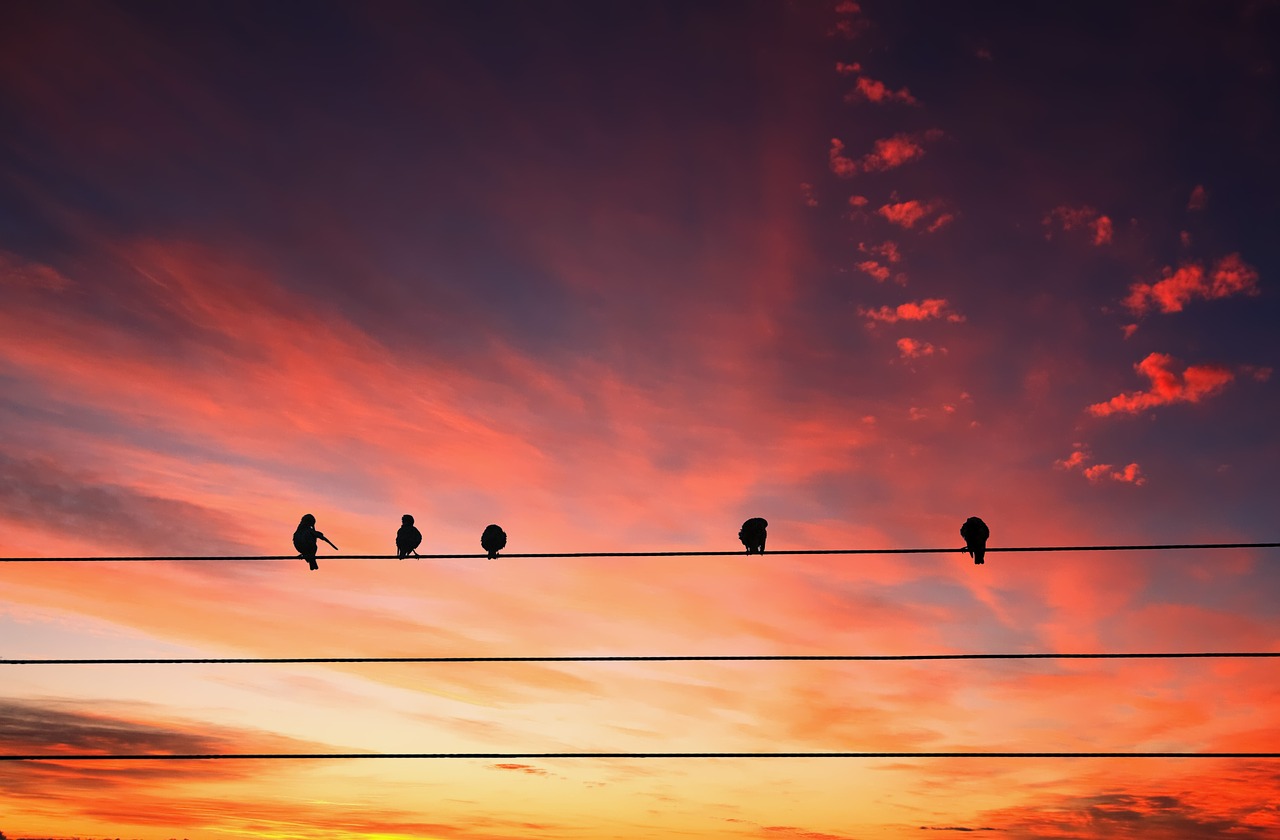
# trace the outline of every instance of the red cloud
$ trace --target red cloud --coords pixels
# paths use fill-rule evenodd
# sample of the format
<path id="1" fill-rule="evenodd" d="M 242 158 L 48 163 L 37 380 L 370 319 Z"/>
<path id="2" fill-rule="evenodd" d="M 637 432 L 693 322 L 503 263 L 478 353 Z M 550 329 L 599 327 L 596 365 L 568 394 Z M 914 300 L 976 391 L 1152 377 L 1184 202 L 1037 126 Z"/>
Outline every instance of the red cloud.
<path id="1" fill-rule="evenodd" d="M 515 771 L 533 775 L 545 776 L 550 775 L 547 770 L 531 765 L 516 763 L 498 763 L 491 766 L 497 769 Z"/>
<path id="2" fill-rule="evenodd" d="M 799 186 L 805 205 L 809 207 L 818 207 L 818 202 L 814 193 L 814 188 L 812 184 L 803 181 Z"/>
<path id="3" fill-rule="evenodd" d="M 915 302 L 910 302 L 894 307 L 883 306 L 877 310 L 862 309 L 858 312 L 871 322 L 888 323 L 895 323 L 899 321 L 921 321 L 944 317 L 948 322 L 963 322 L 964 316 L 950 310 L 947 299 L 934 298 Z"/>
<path id="4" fill-rule="evenodd" d="M 1202 210 L 1207 204 L 1207 191 L 1203 185 L 1197 185 L 1192 191 L 1190 195 L 1187 207 L 1187 211 L 1195 211 Z"/>
<path id="5" fill-rule="evenodd" d="M 889 278 L 891 272 L 889 268 L 873 260 L 867 260 L 857 264 L 857 268 L 877 280 L 877 282 L 882 282 Z"/>
<path id="6" fill-rule="evenodd" d="M 843 75 L 853 75 L 861 72 L 862 68 L 859 62 L 848 63 L 837 61 L 835 66 L 838 74 Z"/>
<path id="7" fill-rule="evenodd" d="M 882 243 L 874 245 L 869 245 L 860 242 L 858 248 L 863 253 L 879 256 L 890 263 L 896 263 L 901 261 L 901 253 L 896 242 L 889 240 Z"/>
<path id="8" fill-rule="evenodd" d="M 1234 374 L 1224 367 L 1217 365 L 1188 366 L 1181 374 L 1174 370 L 1175 360 L 1167 354 L 1151 353 L 1135 366 L 1136 370 L 1151 380 L 1151 390 L 1118 395 L 1105 402 L 1089 406 L 1089 412 L 1095 416 L 1102 417 L 1117 413 L 1137 413 L 1157 406 L 1183 402 L 1196 402 L 1219 391 L 1234 379 Z"/>
<path id="9" fill-rule="evenodd" d="M 39 289 L 58 292 L 64 291 L 72 285 L 71 281 L 49 266 L 31 262 L 9 252 L 0 251 L 0 287 Z"/>
<path id="10" fill-rule="evenodd" d="M 1140 314 L 1156 307 L 1163 313 L 1180 312 L 1192 298 L 1217 299 L 1237 294 L 1259 295 L 1257 284 L 1259 276 L 1256 269 L 1244 262 L 1238 253 L 1233 253 L 1218 261 L 1210 275 L 1206 276 L 1203 266 L 1197 263 L 1185 264 L 1174 271 L 1168 267 L 1164 269 L 1162 279 L 1152 283 L 1134 283 L 1123 303 L 1132 311 Z"/>
<path id="11" fill-rule="evenodd" d="M 860 12 L 861 8 L 859 4 L 853 0 L 841 0 L 834 9 L 837 14 L 856 14 Z"/>
<path id="12" fill-rule="evenodd" d="M 891 89 L 881 81 L 864 76 L 859 76 L 855 88 L 847 93 L 844 98 L 846 102 L 868 101 L 873 103 L 890 102 L 900 102 L 912 105 L 919 104 L 906 86 L 895 91 Z"/>
<path id="13" fill-rule="evenodd" d="M 863 207 L 868 204 L 868 200 L 865 196 L 859 195 L 852 195 L 848 200 L 851 207 Z"/>
<path id="14" fill-rule="evenodd" d="M 879 214 L 892 223 L 908 229 L 913 227 L 922 220 L 939 212 L 943 204 L 939 201 L 922 202 L 915 199 L 903 202 L 884 205 L 878 210 Z M 940 214 L 928 228 L 929 232 L 933 232 L 951 221 L 953 217 L 951 214 Z"/>
<path id="15" fill-rule="evenodd" d="M 1111 243 L 1113 235 L 1113 224 L 1111 219 L 1090 206 L 1071 207 L 1064 205 L 1052 209 L 1041 221 L 1046 228 L 1046 238 L 1052 238 L 1052 228 L 1056 226 L 1065 231 L 1081 228 L 1092 229 L 1094 245 L 1101 245 Z"/>
<path id="16" fill-rule="evenodd" d="M 942 134 L 936 129 L 916 135 L 902 133 L 876 140 L 872 151 L 856 161 L 844 155 L 845 144 L 837 138 L 832 139 L 829 154 L 829 163 L 833 172 L 841 177 L 849 177 L 860 172 L 878 172 L 896 168 L 923 156 L 925 152 L 921 140 L 934 140 Z"/>
<path id="17" fill-rule="evenodd" d="M 840 177 L 850 177 L 858 172 L 858 164 L 853 160 L 843 155 L 845 144 L 837 138 L 832 138 L 829 153 L 829 164 L 832 172 Z"/>
<path id="18" fill-rule="evenodd" d="M 874 150 L 862 159 L 861 165 L 862 171 L 882 171 L 895 168 L 923 156 L 925 148 L 910 135 L 902 133 L 875 141 Z"/>
<path id="19" fill-rule="evenodd" d="M 896 343 L 902 358 L 911 359 L 934 355 L 937 352 L 945 352 L 944 348 L 938 348 L 927 342 L 922 342 L 912 338 L 906 337 L 899 339 Z"/>

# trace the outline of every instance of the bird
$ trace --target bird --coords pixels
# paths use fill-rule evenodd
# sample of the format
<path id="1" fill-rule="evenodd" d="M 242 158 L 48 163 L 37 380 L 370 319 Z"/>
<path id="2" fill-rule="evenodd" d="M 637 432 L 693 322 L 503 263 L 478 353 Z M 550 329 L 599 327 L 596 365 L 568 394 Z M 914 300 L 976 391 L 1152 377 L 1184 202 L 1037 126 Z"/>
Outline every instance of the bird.
<path id="1" fill-rule="evenodd" d="M 501 527 L 495 524 L 490 524 L 484 530 L 481 537 L 481 546 L 488 554 L 488 559 L 497 559 L 499 551 L 503 549 L 507 543 L 507 536 Z"/>
<path id="2" fill-rule="evenodd" d="M 765 549 L 767 522 L 764 518 L 755 517 L 745 521 L 740 529 L 738 537 L 746 548 L 746 553 L 764 553 Z"/>
<path id="3" fill-rule="evenodd" d="M 975 564 L 984 564 L 984 558 L 986 550 L 986 544 L 990 534 L 988 526 L 979 517 L 969 517 L 960 528 L 960 533 L 966 543 L 964 550 L 974 559 Z"/>
<path id="4" fill-rule="evenodd" d="M 419 556 L 416 550 L 422 541 L 422 534 L 414 525 L 414 516 L 405 513 L 402 517 L 402 525 L 396 534 L 396 545 L 399 558 L 406 558 L 411 552 L 415 557 Z"/>
<path id="5" fill-rule="evenodd" d="M 316 518 L 311 514 L 305 514 L 301 518 L 298 526 L 293 535 L 293 544 L 300 556 L 308 562 L 310 570 L 318 570 L 318 565 L 316 558 L 318 547 L 318 540 L 323 540 L 336 550 L 336 546 L 315 528 Z"/>

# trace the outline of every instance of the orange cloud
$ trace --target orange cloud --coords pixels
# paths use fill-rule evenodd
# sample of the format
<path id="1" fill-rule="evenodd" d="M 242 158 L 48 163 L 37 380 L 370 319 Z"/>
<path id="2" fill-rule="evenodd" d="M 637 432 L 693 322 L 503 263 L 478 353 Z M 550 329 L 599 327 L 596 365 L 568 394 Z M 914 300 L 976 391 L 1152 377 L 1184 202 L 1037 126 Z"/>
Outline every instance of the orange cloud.
<path id="1" fill-rule="evenodd" d="M 1145 313 L 1155 308 L 1164 313 L 1180 312 L 1192 298 L 1218 299 L 1240 294 L 1255 296 L 1260 293 L 1257 285 L 1259 277 L 1257 270 L 1243 261 L 1238 253 L 1232 253 L 1218 261 L 1208 275 L 1200 263 L 1183 264 L 1175 271 L 1168 267 L 1164 269 L 1162 279 L 1151 283 L 1136 283 L 1131 285 L 1129 294 L 1123 304 L 1136 313 Z"/>
<path id="2" fill-rule="evenodd" d="M 1195 403 L 1218 392 L 1234 379 L 1234 374 L 1226 368 L 1218 365 L 1187 366 L 1180 374 L 1175 368 L 1176 363 L 1172 356 L 1154 352 L 1135 365 L 1135 369 L 1151 381 L 1151 389 L 1118 395 L 1105 402 L 1091 405 L 1087 410 L 1094 416 L 1103 417 L 1118 413 L 1135 414 L 1150 408 L 1182 402 Z"/>
<path id="3" fill-rule="evenodd" d="M 889 88 L 884 82 L 865 76 L 859 76 L 855 88 L 847 93 L 844 98 L 846 102 L 854 102 L 863 101 L 875 103 L 888 102 L 900 102 L 911 105 L 919 104 L 915 98 L 905 86 L 895 91 Z"/>
<path id="4" fill-rule="evenodd" d="M 873 323 L 895 323 L 901 321 L 921 321 L 943 318 L 949 322 L 961 322 L 965 320 L 964 316 L 953 311 L 945 298 L 931 298 L 916 302 L 909 302 L 893 307 L 883 306 L 876 310 L 860 308 L 858 313 Z"/>
<path id="5" fill-rule="evenodd" d="M 936 200 L 927 202 L 916 200 L 911 200 L 903 202 L 882 205 L 877 212 L 890 222 L 904 228 L 910 229 L 923 220 L 938 213 L 942 207 L 942 202 Z M 953 217 L 949 214 L 943 214 L 936 217 L 927 230 L 933 232 L 951 221 Z"/>

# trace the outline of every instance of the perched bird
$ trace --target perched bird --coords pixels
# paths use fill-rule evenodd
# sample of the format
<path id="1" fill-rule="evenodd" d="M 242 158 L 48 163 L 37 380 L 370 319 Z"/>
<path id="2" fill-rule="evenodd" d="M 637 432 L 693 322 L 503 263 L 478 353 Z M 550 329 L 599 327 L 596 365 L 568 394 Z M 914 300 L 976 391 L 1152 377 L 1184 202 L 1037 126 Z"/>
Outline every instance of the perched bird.
<path id="1" fill-rule="evenodd" d="M 315 528 L 316 518 L 310 514 L 306 514 L 301 517 L 300 522 L 293 535 L 293 545 L 303 559 L 307 561 L 311 570 L 318 570 L 318 565 L 316 559 L 318 548 L 318 540 L 323 540 L 337 551 L 337 547 Z"/>
<path id="2" fill-rule="evenodd" d="M 740 540 L 745 545 L 747 554 L 756 553 L 763 554 L 765 550 L 767 522 L 764 518 L 755 517 L 747 520 L 743 524 L 738 535 Z"/>
<path id="3" fill-rule="evenodd" d="M 488 559 L 497 559 L 499 551 L 503 549 L 507 543 L 507 536 L 501 527 L 495 524 L 490 524 L 484 530 L 481 537 L 481 546 L 488 554 Z"/>
<path id="4" fill-rule="evenodd" d="M 974 560 L 975 564 L 984 564 L 984 557 L 986 549 L 986 544 L 990 534 L 988 526 L 979 517 L 969 517 L 960 528 L 960 533 L 966 543 L 965 549 Z"/>
<path id="5" fill-rule="evenodd" d="M 416 550 L 422 541 L 422 536 L 420 532 L 414 525 L 414 516 L 405 513 L 402 517 L 402 525 L 396 534 L 396 545 L 399 558 L 406 558 L 411 552 L 416 558 L 418 555 Z"/>

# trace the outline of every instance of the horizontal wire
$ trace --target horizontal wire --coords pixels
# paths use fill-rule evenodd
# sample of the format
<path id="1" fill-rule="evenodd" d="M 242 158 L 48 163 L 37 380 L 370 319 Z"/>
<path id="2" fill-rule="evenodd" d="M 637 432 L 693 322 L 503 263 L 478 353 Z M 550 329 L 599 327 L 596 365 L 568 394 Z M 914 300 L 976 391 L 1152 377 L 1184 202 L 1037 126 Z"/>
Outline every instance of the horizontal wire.
<path id="1" fill-rule="evenodd" d="M 84 665 L 271 664 L 371 663 L 572 663 L 617 662 L 754 662 L 777 661 L 933 661 L 1067 659 L 1074 660 L 1253 658 L 1280 658 L 1280 652 L 1238 651 L 1234 652 L 1143 652 L 1121 653 L 979 653 L 957 654 L 849 655 L 835 654 L 809 655 L 640 655 L 492 656 L 314 657 L 220 658 L 11 659 L 0 658 L 0 665 Z"/>
<path id="2" fill-rule="evenodd" d="M 873 751 L 869 752 L 516 752 L 494 753 L 247 753 L 225 754 L 44 754 L 0 755 L 0 761 L 190 761 L 213 760 L 339 760 L 372 759 L 548 760 L 553 759 L 775 759 L 854 758 L 873 759 L 980 758 L 997 759 L 1030 758 L 1053 759 L 1083 758 L 1087 759 L 1156 758 L 1245 759 L 1280 759 L 1280 752 L 1009 752 L 999 751 L 917 752 Z"/>
<path id="3" fill-rule="evenodd" d="M 1268 548 L 1280 548 L 1280 542 L 1259 543 L 1212 543 L 1190 544 L 1038 546 L 988 547 L 986 553 L 1029 553 L 1054 552 L 1193 550 Z M 57 562 L 258 561 L 281 561 L 302 559 L 295 555 L 155 556 L 18 557 L 0 557 L 0 562 L 26 563 Z M 679 557 L 748 556 L 742 551 L 675 551 L 604 552 L 502 553 L 498 559 L 588 558 Z M 938 548 L 822 549 L 768 551 L 769 555 L 799 556 L 804 555 L 882 555 L 905 554 L 948 554 L 966 551 L 962 547 Z M 401 558 L 396 555 L 318 555 L 317 560 L 487 559 L 487 553 L 465 554 L 424 554 L 410 558 Z"/>

